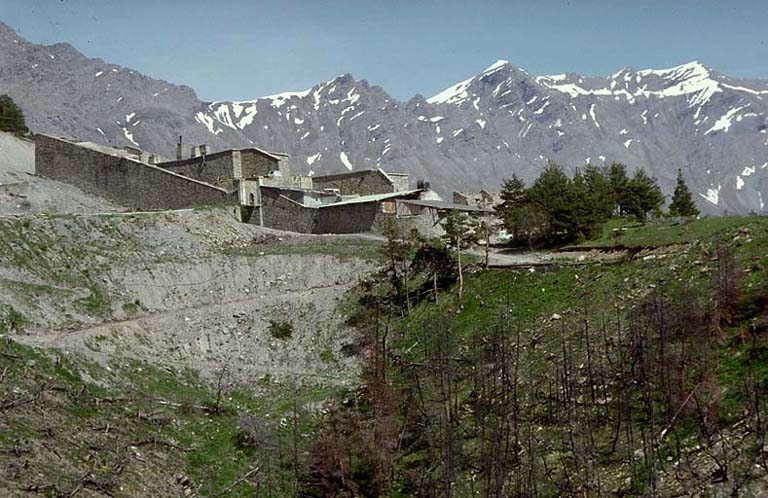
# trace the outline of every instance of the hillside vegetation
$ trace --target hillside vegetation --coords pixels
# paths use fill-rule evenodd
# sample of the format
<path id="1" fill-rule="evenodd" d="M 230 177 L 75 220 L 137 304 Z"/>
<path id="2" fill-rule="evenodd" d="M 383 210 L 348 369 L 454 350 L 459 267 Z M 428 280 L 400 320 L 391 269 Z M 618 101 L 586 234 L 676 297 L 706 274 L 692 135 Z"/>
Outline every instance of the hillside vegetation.
<path id="1" fill-rule="evenodd" d="M 337 308 L 342 294 L 377 266 L 379 242 L 361 238 L 290 235 L 241 224 L 222 210 L 191 210 L 162 213 L 20 215 L 0 218 L 0 496 L 96 497 L 253 496 L 293 496 L 303 459 L 328 408 L 343 401 L 358 382 L 361 361 L 354 356 L 357 336 Z"/>
<path id="2" fill-rule="evenodd" d="M 464 271 L 458 272 L 457 250 L 468 245 L 463 233 L 449 234 L 447 245 L 390 234 L 390 238 L 291 235 L 236 222 L 226 210 L 206 209 L 151 213 L 122 213 L 74 188 L 30 176 L 32 144 L 1 134 L 0 160 L 5 166 L 0 201 L 0 496 L 89 497 L 442 497 L 761 496 L 768 494 L 768 442 L 765 435 L 768 381 L 768 219 L 759 216 L 692 219 L 669 218 L 644 224 L 612 218 L 588 242 L 572 237 L 575 245 L 556 255 L 495 255 L 514 267 L 483 270 L 477 253 L 463 255 Z"/>
<path id="3" fill-rule="evenodd" d="M 768 448 L 764 416 L 768 407 L 768 218 L 708 218 L 684 223 L 671 221 L 628 228 L 618 236 L 619 243 L 636 248 L 632 257 L 611 265 L 588 263 L 540 271 L 478 270 L 465 279 L 463 298 L 452 292 L 412 294 L 422 299 L 407 312 L 386 277 L 367 285 L 353 314 L 355 322 L 368 330 L 372 352 L 365 397 L 327 426 L 323 439 L 324 465 L 315 468 L 306 491 L 314 496 L 730 496 L 764 496 L 768 491 Z M 348 434 L 341 426 L 353 420 L 364 434 Z M 615 242 L 612 230 L 606 231 L 612 246 Z"/>

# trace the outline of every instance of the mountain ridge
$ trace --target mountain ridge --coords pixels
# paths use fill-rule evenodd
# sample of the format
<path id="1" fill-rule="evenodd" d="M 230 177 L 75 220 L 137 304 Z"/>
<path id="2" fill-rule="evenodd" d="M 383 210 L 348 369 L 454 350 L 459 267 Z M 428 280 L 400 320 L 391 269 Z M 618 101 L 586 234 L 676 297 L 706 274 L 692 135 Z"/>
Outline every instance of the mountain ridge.
<path id="1" fill-rule="evenodd" d="M 622 69 L 609 76 L 585 76 L 572 73 L 535 76 L 501 58 L 484 70 L 429 97 L 417 95 L 404 102 L 393 98 L 381 87 L 347 73 L 302 91 L 284 92 L 248 100 L 204 102 L 189 87 L 147 77 L 137 71 L 84 56 L 69 44 L 35 45 L 25 41 L 10 29 L 0 31 L 0 64 L 11 69 L 0 74 L 0 91 L 10 94 L 23 109 L 32 129 L 118 145 L 133 145 L 171 156 L 180 134 L 188 144 L 207 143 L 213 150 L 254 145 L 290 153 L 296 173 L 327 173 L 377 167 L 410 173 L 416 178 L 429 180 L 444 195 L 452 190 L 497 189 L 502 180 L 516 173 L 530 183 L 549 159 L 561 163 L 570 171 L 589 162 L 601 165 L 617 161 L 634 168 L 644 168 L 657 177 L 666 194 L 672 191 L 678 167 L 682 170 L 701 208 L 708 213 L 763 211 L 768 194 L 767 80 L 730 78 L 697 61 L 662 69 Z"/>

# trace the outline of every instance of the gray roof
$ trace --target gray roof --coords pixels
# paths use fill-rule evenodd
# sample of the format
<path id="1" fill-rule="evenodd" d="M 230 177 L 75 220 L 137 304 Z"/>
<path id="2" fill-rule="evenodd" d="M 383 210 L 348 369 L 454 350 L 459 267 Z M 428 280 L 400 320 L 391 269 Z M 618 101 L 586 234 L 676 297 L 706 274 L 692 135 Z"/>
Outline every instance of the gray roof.
<path id="1" fill-rule="evenodd" d="M 327 204 L 319 207 L 325 208 L 342 205 L 364 203 L 377 202 L 385 200 L 417 194 L 423 190 L 419 189 L 406 191 L 359 196 L 343 200 L 339 202 Z"/>
<path id="2" fill-rule="evenodd" d="M 400 202 L 419 206 L 432 208 L 440 210 L 452 210 L 474 212 L 482 212 L 491 213 L 495 211 L 490 208 L 458 204 L 443 201 L 431 200 L 401 200 Z"/>

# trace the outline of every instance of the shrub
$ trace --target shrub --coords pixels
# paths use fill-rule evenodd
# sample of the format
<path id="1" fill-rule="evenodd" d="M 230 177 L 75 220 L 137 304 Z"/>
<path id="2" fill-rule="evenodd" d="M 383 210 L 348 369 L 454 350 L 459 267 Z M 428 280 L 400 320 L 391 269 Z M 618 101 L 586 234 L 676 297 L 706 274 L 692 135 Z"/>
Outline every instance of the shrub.
<path id="1" fill-rule="evenodd" d="M 11 331 L 20 331 L 26 323 L 27 321 L 23 314 L 22 314 L 9 305 L 0 305 L 0 333 L 3 333 Z"/>
<path id="2" fill-rule="evenodd" d="M 269 329 L 272 336 L 277 339 L 286 340 L 291 338 L 293 333 L 293 327 L 292 323 L 288 321 L 284 321 L 270 320 L 270 324 Z"/>

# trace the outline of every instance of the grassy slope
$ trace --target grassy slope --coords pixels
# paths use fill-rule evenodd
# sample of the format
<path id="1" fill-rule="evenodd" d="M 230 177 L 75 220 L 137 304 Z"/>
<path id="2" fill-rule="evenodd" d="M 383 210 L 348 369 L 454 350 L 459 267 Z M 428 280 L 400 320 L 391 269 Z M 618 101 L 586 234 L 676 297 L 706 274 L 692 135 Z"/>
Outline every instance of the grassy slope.
<path id="1" fill-rule="evenodd" d="M 29 319 L 0 297 L 0 474 L 0 496 L 26 496 L 36 489 L 44 496 L 102 496 L 99 486 L 116 496 L 184 496 L 187 489 L 199 496 L 291 496 L 296 482 L 293 458 L 304 459 L 326 404 L 344 393 L 337 388 L 269 384 L 266 380 L 233 390 L 228 384 L 220 413 L 210 413 L 217 390 L 201 381 L 194 372 L 169 369 L 156 365 L 115 359 L 107 370 L 76 356 L 63 356 L 57 351 L 39 351 L 15 343 L 4 335 L 22 332 Z M 193 257 L 204 257 L 204 252 L 256 258 L 263 254 L 335 255 L 340 258 L 378 258 L 379 242 L 358 238 L 282 237 L 231 222 L 219 223 L 219 213 L 198 210 L 194 213 L 79 216 L 74 214 L 0 219 L 0 265 L 10 273 L 0 280 L 11 299 L 34 303 L 40 294 L 52 296 L 57 305 L 98 320 L 110 320 L 114 297 L 104 290 L 102 279 L 113 263 L 142 253 L 153 259 L 146 264 L 172 261 L 188 252 Z M 173 244 L 192 248 L 166 251 L 167 238 L 175 235 Z M 258 470 L 244 483 L 229 486 L 256 466 Z M 137 311 L 138 305 L 127 301 L 122 307 L 129 316 Z M 186 218 L 200 219 L 199 224 L 185 231 Z M 331 350 L 323 350 L 323 361 L 334 362 Z M 208 236 L 209 222 L 220 224 Z M 250 441 L 244 445 L 237 444 L 243 434 Z"/>
<path id="2" fill-rule="evenodd" d="M 217 390 L 203 384 L 192 371 L 176 371 L 138 363 L 116 363 L 107 370 L 73 357 L 52 356 L 4 339 L 0 351 L 0 464 L 6 478 L 0 480 L 0 496 L 27 496 L 26 492 L 37 490 L 48 496 L 67 496 L 80 486 L 92 491 L 105 490 L 117 497 L 156 496 L 185 496 L 185 487 L 201 496 L 286 496 L 293 493 L 293 441 L 301 458 L 321 415 L 322 402 L 341 394 L 331 389 L 261 386 L 260 395 L 229 390 L 222 395 L 218 413 L 210 409 L 216 406 Z M 232 486 L 240 477 L 257 467 L 250 480 Z M 239 444 L 238 437 L 250 433 L 250 444 Z"/>
<path id="3" fill-rule="evenodd" d="M 595 239 L 583 242 L 580 246 L 593 247 L 604 247 L 618 245 L 632 248 L 686 243 L 701 240 L 712 240 L 716 239 L 728 241 L 728 237 L 734 237 L 740 229 L 753 230 L 759 230 L 764 229 L 766 223 L 764 217 L 754 215 L 745 217 L 730 216 L 718 217 L 708 217 L 697 219 L 664 219 L 656 223 L 642 224 L 626 219 L 612 219 L 603 226 L 600 235 Z"/>
<path id="4" fill-rule="evenodd" d="M 566 344 L 574 356 L 572 360 L 582 376 L 588 350 L 580 339 L 586 322 L 590 323 L 595 334 L 605 324 L 610 337 L 592 337 L 592 361 L 606 361 L 601 356 L 601 349 L 626 339 L 626 324 L 630 310 L 655 292 L 683 301 L 701 299 L 705 306 L 711 306 L 712 283 L 718 272 L 718 243 L 733 248 L 737 262 L 744 271 L 745 301 L 768 289 L 768 217 L 710 218 L 684 223 L 667 222 L 629 228 L 617 242 L 627 246 L 648 248 L 633 260 L 610 266 L 590 265 L 580 269 L 569 268 L 547 272 L 477 271 L 465 283 L 464 299 L 460 302 L 455 294 L 444 294 L 438 305 L 424 301 L 406 318 L 399 322 L 395 349 L 403 357 L 417 364 L 423 364 L 433 358 L 437 349 L 435 342 L 441 322 L 457 342 L 452 350 L 461 358 L 469 358 L 478 341 L 483 342 L 498 333 L 514 334 L 520 331 L 522 389 L 535 399 L 541 385 L 556 377 L 562 364 L 561 354 Z M 768 387 L 768 338 L 760 337 L 750 345 L 742 340 L 744 328 L 758 318 L 751 314 L 723 327 L 723 339 L 720 344 L 717 377 L 723 398 L 719 417 L 724 427 L 741 419 L 745 405 L 741 389 L 745 377 L 755 372 L 757 381 Z M 598 465 L 603 491 L 640 494 L 648 483 L 638 481 L 627 487 L 629 472 L 626 462 L 616 456 L 603 456 Z M 564 426 L 556 422 L 548 424 L 537 416 L 537 408 L 532 408 L 527 423 L 535 424 L 540 451 L 544 450 L 551 465 L 562 470 L 558 460 L 562 446 L 567 444 Z M 465 434 L 464 447 L 470 461 L 477 444 L 467 427 L 472 426 L 471 373 L 467 371 L 461 382 L 460 404 L 467 410 L 458 425 Z M 675 436 L 692 447 L 700 442 L 693 434 L 694 418 L 685 412 L 674 424 Z M 471 472 L 463 471 L 455 484 L 459 494 L 470 493 Z M 598 447 L 605 450 L 612 436 L 609 431 L 598 430 L 595 426 L 588 429 L 594 431 Z M 598 241 L 590 241 L 585 245 L 614 245 L 610 227 Z M 545 496 L 557 493 L 542 483 Z M 410 455 L 409 460 L 418 460 L 427 456 Z M 642 447 L 636 440 L 633 452 Z M 684 244 L 667 249 L 662 246 Z M 671 489 L 680 484 L 667 484 Z"/>

